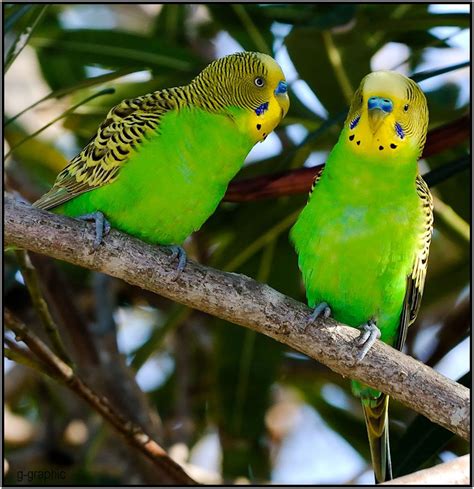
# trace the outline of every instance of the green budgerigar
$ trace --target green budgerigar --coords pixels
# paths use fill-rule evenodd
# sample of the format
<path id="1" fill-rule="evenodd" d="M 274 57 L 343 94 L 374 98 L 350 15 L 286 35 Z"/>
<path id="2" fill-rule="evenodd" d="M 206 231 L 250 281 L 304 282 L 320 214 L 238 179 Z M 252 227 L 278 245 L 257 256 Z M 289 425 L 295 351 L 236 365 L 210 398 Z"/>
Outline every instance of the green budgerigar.
<path id="1" fill-rule="evenodd" d="M 236 175 L 253 146 L 264 139 L 280 122 L 288 111 L 289 101 L 284 74 L 275 59 L 260 53 L 244 52 L 227 56 L 214 61 L 187 85 L 159 91 L 122 102 L 110 110 L 105 120 L 89 143 L 58 176 L 52 189 L 34 203 L 36 207 L 79 218 L 94 220 L 96 224 L 96 248 L 110 226 L 154 244 L 173 246 L 173 257 L 179 256 L 178 272 L 184 268 L 186 256 L 180 245 L 194 231 L 200 228 L 214 211 L 221 200 L 231 179 Z"/>
<path id="2" fill-rule="evenodd" d="M 359 359 L 361 360 L 377 338 L 399 349 L 403 347 L 408 326 L 414 321 L 418 312 L 425 279 L 433 219 L 431 194 L 418 171 L 417 161 L 425 144 L 428 121 L 428 110 L 424 94 L 414 81 L 396 72 L 378 71 L 365 76 L 355 94 L 339 140 L 329 155 L 323 172 L 315 181 L 310 197 L 291 232 L 306 290 L 308 303 L 314 310 L 308 322 L 313 322 L 319 315 L 330 316 L 343 323 L 361 329 Z M 385 394 L 354 381 L 353 389 L 362 399 L 376 481 L 381 482 L 392 478 L 388 433 L 388 398 Z"/>

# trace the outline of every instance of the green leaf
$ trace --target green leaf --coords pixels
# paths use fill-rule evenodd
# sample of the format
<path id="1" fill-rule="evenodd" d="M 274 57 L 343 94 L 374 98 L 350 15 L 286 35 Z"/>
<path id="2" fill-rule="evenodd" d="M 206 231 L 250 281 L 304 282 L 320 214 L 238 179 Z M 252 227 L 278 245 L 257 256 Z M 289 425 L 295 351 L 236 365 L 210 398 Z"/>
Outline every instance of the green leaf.
<path id="1" fill-rule="evenodd" d="M 4 73 L 6 73 L 14 61 L 28 43 L 35 29 L 38 25 L 46 11 L 49 5 L 39 5 L 30 10 L 26 23 L 22 23 L 22 31 L 20 32 L 7 53 L 4 66 Z"/>
<path id="2" fill-rule="evenodd" d="M 154 353 L 158 350 L 167 334 L 178 326 L 189 317 L 193 310 L 181 305 L 175 305 L 175 306 L 164 322 L 161 326 L 155 328 L 149 339 L 144 343 L 135 351 L 131 365 L 134 370 L 138 371 L 151 356 Z"/>
<path id="3" fill-rule="evenodd" d="M 70 113 L 80 106 L 85 104 L 94 98 L 113 93 L 115 89 L 111 88 L 107 88 L 95 93 L 69 108 L 64 112 L 41 128 L 23 139 L 10 148 L 9 152 L 5 156 L 5 160 L 11 154 L 15 151 L 16 152 L 21 145 L 32 139 L 38 135 L 52 125 L 58 121 L 66 117 Z"/>
<path id="4" fill-rule="evenodd" d="M 186 39 L 186 27 L 185 23 L 187 18 L 187 11 L 189 6 L 185 4 L 163 4 L 159 13 L 155 20 L 154 29 L 154 37 L 164 39 L 173 44 L 181 46 L 185 46 L 187 42 Z"/>
<path id="5" fill-rule="evenodd" d="M 94 77 L 88 78 L 79 82 L 64 88 L 59 89 L 52 92 L 31 105 L 27 107 L 13 117 L 5 121 L 5 126 L 11 123 L 25 113 L 45 101 L 54 98 L 59 98 L 80 90 L 98 85 L 121 77 L 131 73 L 135 70 L 131 68 L 127 68 L 121 70 Z"/>
<path id="6" fill-rule="evenodd" d="M 444 13 L 442 14 L 428 14 L 410 17 L 405 17 L 402 22 L 396 19 L 378 22 L 378 28 L 387 32 L 402 31 L 408 31 L 413 30 L 418 31 L 422 31 L 441 26 L 447 26 L 469 28 L 470 26 L 470 13 Z"/>
<path id="7" fill-rule="evenodd" d="M 227 5 L 217 4 L 208 4 L 208 8 L 211 13 L 213 18 L 222 29 L 227 31 L 245 50 L 252 51 L 260 51 L 267 54 L 272 54 L 272 41 L 271 26 L 272 20 L 266 17 L 257 4 L 231 4 Z"/>
<path id="8" fill-rule="evenodd" d="M 429 70 L 421 72 L 416 73 L 410 76 L 412 79 L 418 82 L 438 76 L 447 73 L 460 69 L 465 68 L 470 66 L 470 62 L 468 61 L 463 62 L 452 65 L 442 68 L 433 70 Z"/>
<path id="9" fill-rule="evenodd" d="M 347 24 L 353 19 L 357 10 L 358 6 L 354 4 L 271 4 L 261 6 L 262 12 L 269 18 L 278 22 L 292 24 L 296 26 L 312 26 L 321 29 L 329 29 Z"/>
<path id="10" fill-rule="evenodd" d="M 349 24 L 355 17 L 358 5 L 354 4 L 340 4 L 322 5 L 315 4 L 312 5 L 313 11 L 311 16 L 310 16 L 305 24 L 321 30 L 331 29 Z"/>
<path id="11" fill-rule="evenodd" d="M 377 50 L 377 46 L 370 46 L 357 30 L 343 33 L 332 36 L 328 33 L 312 27 L 293 29 L 285 40 L 291 59 L 301 78 L 305 80 L 332 117 L 347 107 L 350 98 L 364 76 L 371 71 L 370 66 L 370 59 Z M 341 83 L 341 79 L 346 79 L 349 85 L 348 89 Z M 333 39 L 329 45 L 327 39 Z M 337 63 L 340 58 L 341 64 Z"/>
<path id="12" fill-rule="evenodd" d="M 341 408 L 334 406 L 330 404 L 318 394 L 311 396 L 311 404 L 318 412 L 329 426 L 331 428 L 343 438 L 361 455 L 368 461 L 370 461 L 370 452 L 367 437 L 367 430 L 363 418 L 357 418 L 353 413 Z"/>
<path id="13" fill-rule="evenodd" d="M 12 171 L 14 174 L 18 165 L 21 170 L 26 170 L 27 175 L 43 190 L 47 190 L 47 184 L 51 184 L 57 173 L 63 169 L 67 164 L 67 160 L 61 152 L 56 149 L 50 142 L 39 139 L 31 139 L 28 143 L 21 146 L 15 151 L 15 159 L 8 162 L 7 167 L 7 172 Z M 22 127 L 14 123 L 4 129 L 4 136 L 10 147 L 17 145 L 20 141 L 25 139 L 28 135 Z"/>
<path id="14" fill-rule="evenodd" d="M 5 7 L 5 19 L 4 26 L 5 32 L 10 31 L 16 24 L 19 21 L 34 7 L 34 5 L 28 4 L 7 4 Z"/>
<path id="15" fill-rule="evenodd" d="M 187 72 L 193 72 L 199 64 L 197 57 L 189 50 L 177 47 L 162 40 L 121 31 L 106 31 L 95 29 L 79 29 L 59 32 L 53 37 L 48 37 L 45 33 L 40 37 L 32 37 L 32 44 L 35 48 L 48 52 L 53 56 L 62 55 L 74 56 L 82 66 L 89 65 L 98 65 L 114 69 L 126 67 L 134 67 L 149 68 L 156 72 L 163 69 L 169 69 Z"/>
<path id="16" fill-rule="evenodd" d="M 408 31 L 387 35 L 387 42 L 395 42 L 405 44 L 413 50 L 420 49 L 424 49 L 430 46 L 435 46 L 438 48 L 448 48 L 451 46 L 444 40 L 440 39 L 436 36 L 432 34 L 428 31 Z"/>

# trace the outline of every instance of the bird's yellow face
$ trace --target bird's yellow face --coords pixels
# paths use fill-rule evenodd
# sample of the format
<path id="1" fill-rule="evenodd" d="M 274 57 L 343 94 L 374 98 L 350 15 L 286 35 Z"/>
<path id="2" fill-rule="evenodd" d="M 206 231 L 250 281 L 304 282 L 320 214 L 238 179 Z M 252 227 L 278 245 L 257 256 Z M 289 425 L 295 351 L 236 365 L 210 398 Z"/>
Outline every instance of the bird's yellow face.
<path id="1" fill-rule="evenodd" d="M 354 96 L 349 113 L 345 123 L 345 129 L 343 133 L 349 145 L 355 152 L 383 158 L 399 157 L 404 151 L 415 152 L 419 157 L 425 144 L 428 122 L 428 110 L 425 96 L 417 84 L 412 80 L 396 72 L 390 71 L 379 71 L 368 74 L 362 81 Z"/>
<path id="2" fill-rule="evenodd" d="M 256 141 L 261 141 L 265 139 L 269 133 L 275 129 L 288 112 L 289 106 L 288 88 L 285 77 L 281 68 L 275 60 L 269 56 L 261 53 L 255 53 L 261 63 L 261 68 L 253 73 L 250 80 L 253 84 L 251 89 L 254 93 L 256 98 L 262 101 L 252 112 L 249 122 L 249 128 Z"/>
<path id="3" fill-rule="evenodd" d="M 285 77 L 278 63 L 271 57 L 262 53 L 244 52 L 230 55 L 215 61 L 199 74 L 193 82 L 197 92 L 203 87 L 207 96 L 208 106 L 218 111 L 224 108 L 234 116 L 238 111 L 245 110 L 236 122 L 243 132 L 249 133 L 255 142 L 264 140 L 269 133 L 273 131 L 289 110 L 289 98 Z"/>

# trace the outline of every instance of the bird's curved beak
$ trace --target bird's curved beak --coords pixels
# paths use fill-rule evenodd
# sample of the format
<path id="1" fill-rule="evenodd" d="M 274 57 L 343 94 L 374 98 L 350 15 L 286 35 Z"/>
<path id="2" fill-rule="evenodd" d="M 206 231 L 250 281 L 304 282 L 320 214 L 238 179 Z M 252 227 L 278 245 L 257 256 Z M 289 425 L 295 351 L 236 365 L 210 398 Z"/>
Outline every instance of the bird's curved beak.
<path id="1" fill-rule="evenodd" d="M 288 87 L 286 81 L 282 80 L 278 83 L 276 90 L 275 88 L 274 93 L 278 101 L 281 108 L 281 120 L 285 117 L 288 111 L 289 107 Z"/>
<path id="2" fill-rule="evenodd" d="M 381 126 L 386 117 L 393 111 L 393 103 L 390 99 L 381 97 L 374 97 L 376 96 L 368 98 L 368 111 L 369 125 L 373 134 L 375 134 Z"/>

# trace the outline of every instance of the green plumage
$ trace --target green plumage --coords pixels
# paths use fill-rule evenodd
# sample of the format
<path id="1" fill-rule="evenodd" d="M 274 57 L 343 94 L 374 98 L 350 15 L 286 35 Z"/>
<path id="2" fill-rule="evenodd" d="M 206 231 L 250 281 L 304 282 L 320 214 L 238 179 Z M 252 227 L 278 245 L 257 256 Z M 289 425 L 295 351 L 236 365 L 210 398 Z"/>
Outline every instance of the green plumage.
<path id="1" fill-rule="evenodd" d="M 381 340 L 393 345 L 396 340 L 406 288 L 407 276 L 411 275 L 414 259 L 414 252 L 420 239 L 420 231 L 423 227 L 421 202 L 416 190 L 416 158 L 408 173 L 404 165 L 396 166 L 374 165 L 370 156 L 350 154 L 345 130 L 328 158 L 322 175 L 291 233 L 299 258 L 299 265 L 302 271 L 309 306 L 313 307 L 324 301 L 329 303 L 334 319 L 357 328 L 371 318 L 376 319 L 382 334 Z"/>
<path id="2" fill-rule="evenodd" d="M 415 320 L 423 290 L 432 226 L 432 207 L 430 193 L 425 183 L 418 174 L 417 161 L 426 137 L 427 111 L 425 96 L 414 82 L 397 73 L 381 71 L 367 76 L 356 93 L 343 130 L 337 143 L 328 157 L 322 174 L 315 183 L 311 196 L 291 232 L 304 282 L 309 306 L 313 308 L 323 302 L 329 305 L 333 317 L 340 322 L 356 328 L 374 320 L 381 333 L 381 340 L 399 349 L 403 347 L 408 326 Z M 388 396 L 354 380 L 352 389 L 362 400 L 376 481 L 380 482 L 392 478 L 388 433 Z"/>
<path id="3" fill-rule="evenodd" d="M 164 245 L 180 245 L 191 233 L 199 228 L 215 210 L 223 196 L 230 181 L 240 169 L 247 155 L 256 143 L 264 140 L 286 115 L 289 105 L 286 83 L 280 67 L 271 57 L 260 53 L 238 53 L 214 61 L 187 85 L 163 90 L 125 101 L 110 110 L 105 120 L 89 143 L 58 176 L 52 189 L 33 205 L 73 217 L 102 213 L 111 226 L 152 243 Z"/>
<path id="4" fill-rule="evenodd" d="M 62 205 L 55 210 L 70 216 L 76 216 L 102 210 L 112 226 L 149 242 L 165 245 L 180 244 L 194 231 L 198 229 L 214 211 L 225 193 L 228 183 L 240 169 L 244 160 L 254 143 L 249 136 L 236 131 L 234 122 L 224 115 L 212 114 L 196 108 L 188 108 L 169 112 L 161 118 L 159 132 L 143 142 L 139 151 L 132 155 L 120 171 L 120 177 L 113 183 L 82 194 Z M 246 116 L 243 111 L 234 110 L 236 117 Z M 210 140 L 213 144 L 202 144 Z"/>

